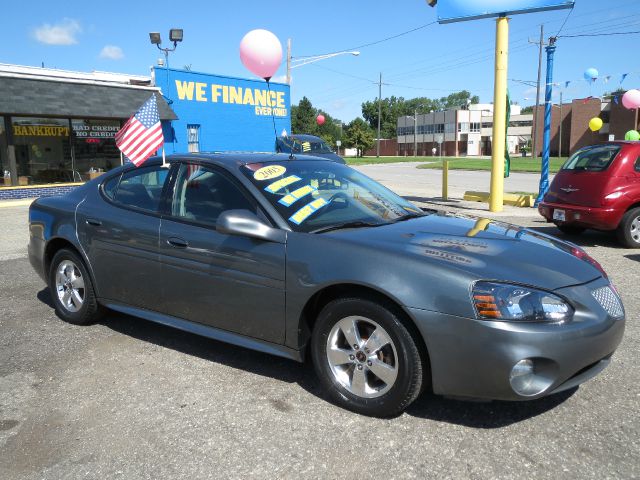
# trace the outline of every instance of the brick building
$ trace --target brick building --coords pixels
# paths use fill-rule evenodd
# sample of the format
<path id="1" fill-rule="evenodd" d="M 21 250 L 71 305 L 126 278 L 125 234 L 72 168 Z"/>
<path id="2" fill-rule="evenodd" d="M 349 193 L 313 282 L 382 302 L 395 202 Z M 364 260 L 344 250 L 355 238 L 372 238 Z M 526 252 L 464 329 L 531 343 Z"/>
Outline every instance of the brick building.
<path id="1" fill-rule="evenodd" d="M 626 132 L 639 127 L 638 110 L 629 110 L 623 107 L 622 104 L 609 101 L 602 101 L 599 97 L 589 99 L 579 99 L 560 105 L 553 105 L 552 112 L 550 151 L 550 156 L 568 156 L 583 146 L 605 142 L 611 139 L 623 140 Z M 542 152 L 542 142 L 544 126 L 544 106 L 540 106 L 538 115 L 534 115 L 537 123 L 536 140 L 536 148 L 538 157 Z M 597 132 L 592 132 L 588 126 L 590 119 L 599 116 L 603 121 L 603 127 Z"/>

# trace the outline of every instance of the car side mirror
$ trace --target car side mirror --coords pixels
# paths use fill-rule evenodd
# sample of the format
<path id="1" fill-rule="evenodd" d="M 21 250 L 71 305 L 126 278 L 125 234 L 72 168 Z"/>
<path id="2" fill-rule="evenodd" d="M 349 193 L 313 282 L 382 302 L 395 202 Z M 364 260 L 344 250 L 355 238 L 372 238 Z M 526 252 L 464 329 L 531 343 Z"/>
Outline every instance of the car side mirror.
<path id="1" fill-rule="evenodd" d="M 223 234 L 245 236 L 275 243 L 286 243 L 286 233 L 285 231 L 268 226 L 253 213 L 248 210 L 226 210 L 218 218 L 216 224 L 216 231 Z"/>

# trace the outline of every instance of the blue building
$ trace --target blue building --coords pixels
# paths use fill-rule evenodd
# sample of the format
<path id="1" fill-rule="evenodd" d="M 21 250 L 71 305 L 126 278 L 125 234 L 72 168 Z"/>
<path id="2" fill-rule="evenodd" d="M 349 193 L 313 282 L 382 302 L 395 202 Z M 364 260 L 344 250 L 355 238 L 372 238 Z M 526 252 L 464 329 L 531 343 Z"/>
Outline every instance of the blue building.
<path id="1" fill-rule="evenodd" d="M 280 135 L 282 131 L 291 132 L 290 108 L 290 85 L 257 80 L 245 79 L 183 70 L 154 67 L 152 71 L 152 81 L 160 90 L 179 119 L 165 124 L 165 147 L 167 153 L 210 151 L 256 151 L 269 152 L 274 151 L 275 137 Z"/>

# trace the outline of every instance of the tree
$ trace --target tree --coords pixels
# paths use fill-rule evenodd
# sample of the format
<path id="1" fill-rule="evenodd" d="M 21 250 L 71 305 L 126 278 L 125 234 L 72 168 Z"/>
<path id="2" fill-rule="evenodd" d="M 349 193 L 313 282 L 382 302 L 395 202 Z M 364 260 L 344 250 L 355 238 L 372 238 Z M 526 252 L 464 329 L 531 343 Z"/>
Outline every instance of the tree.
<path id="1" fill-rule="evenodd" d="M 322 110 L 314 108 L 311 102 L 307 97 L 303 97 L 297 105 L 292 106 L 291 113 L 291 126 L 293 134 L 306 134 L 315 135 L 321 137 L 331 146 L 335 146 L 335 142 L 341 138 L 341 122 Z M 317 124 L 317 115 L 321 114 L 325 117 L 325 121 L 322 126 Z"/>
<path id="2" fill-rule="evenodd" d="M 439 99 L 433 99 L 426 97 L 419 97 L 407 100 L 402 97 L 390 96 L 392 97 L 382 99 L 380 107 L 381 115 L 381 130 L 380 134 L 382 138 L 395 138 L 397 135 L 397 118 L 404 116 L 413 116 L 417 110 L 418 114 L 452 108 L 459 108 L 465 106 L 469 103 L 479 103 L 479 96 L 471 96 L 470 92 L 464 90 L 459 92 L 455 92 L 446 97 L 442 97 Z M 367 101 L 362 104 L 362 115 L 372 129 L 377 133 L 378 113 L 378 98 L 373 101 Z"/>
<path id="3" fill-rule="evenodd" d="M 365 150 L 368 150 L 373 147 L 375 141 L 373 132 L 369 125 L 362 119 L 358 117 L 348 124 L 344 133 L 344 146 L 348 148 L 355 148 L 357 157 L 362 157 Z"/>
<path id="4" fill-rule="evenodd" d="M 533 113 L 534 106 L 526 106 L 521 109 L 521 114 L 526 114 Z"/>
<path id="5" fill-rule="evenodd" d="M 291 117 L 291 123 L 292 133 L 306 133 L 311 134 L 316 125 L 315 119 L 316 115 L 315 110 L 307 97 L 303 97 L 299 102 L 297 106 L 292 106 Z"/>

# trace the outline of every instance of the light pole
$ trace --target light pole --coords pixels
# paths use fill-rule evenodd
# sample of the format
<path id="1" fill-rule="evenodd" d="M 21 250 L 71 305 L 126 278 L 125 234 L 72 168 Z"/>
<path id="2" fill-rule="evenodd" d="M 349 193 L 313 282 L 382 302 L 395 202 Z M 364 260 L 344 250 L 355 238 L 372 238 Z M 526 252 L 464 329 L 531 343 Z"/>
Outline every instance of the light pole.
<path id="1" fill-rule="evenodd" d="M 162 42 L 160 32 L 150 32 L 149 36 L 151 44 L 155 44 L 159 50 L 163 51 L 165 58 L 165 64 L 167 72 L 166 74 L 167 90 L 167 95 L 169 88 L 169 52 L 175 51 L 178 43 L 183 41 L 183 29 L 172 28 L 169 33 L 169 37 L 171 42 L 173 42 L 173 48 L 163 48 L 160 46 Z"/>
<path id="2" fill-rule="evenodd" d="M 361 55 L 359 51 L 342 51 L 312 56 L 308 56 L 292 57 L 291 52 L 291 39 L 288 39 L 287 44 L 287 64 L 286 83 L 291 84 L 291 69 L 300 67 L 312 63 L 337 56 L 349 54 L 355 56 Z"/>
<path id="3" fill-rule="evenodd" d="M 414 110 L 414 117 L 413 115 L 414 123 L 414 157 L 417 157 L 417 133 L 418 135 L 417 128 L 417 121 L 418 109 L 425 106 L 424 104 L 419 104 Z"/>

